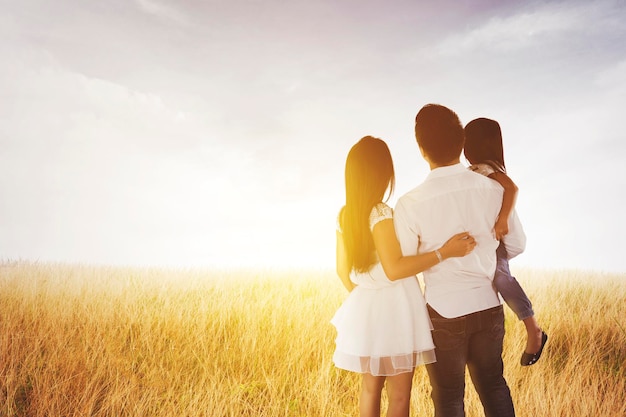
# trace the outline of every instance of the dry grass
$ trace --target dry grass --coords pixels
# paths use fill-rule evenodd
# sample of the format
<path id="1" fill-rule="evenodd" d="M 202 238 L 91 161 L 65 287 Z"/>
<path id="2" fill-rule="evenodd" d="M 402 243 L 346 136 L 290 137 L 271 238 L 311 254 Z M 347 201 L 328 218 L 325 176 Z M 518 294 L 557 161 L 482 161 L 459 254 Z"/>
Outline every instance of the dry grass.
<path id="1" fill-rule="evenodd" d="M 327 271 L 177 271 L 21 263 L 0 264 L 0 416 L 356 416 L 360 376 L 335 369 L 331 363 L 335 333 L 328 321 L 346 294 L 336 277 Z M 540 322 L 551 335 L 544 355 L 538 364 L 524 369 L 517 364 L 525 342 L 523 327 L 507 309 L 507 335 L 505 339 L 505 371 L 520 416 L 626 416 L 626 276 L 572 271 L 517 271 L 519 279 L 533 300 Z M 432 415 L 427 377 L 423 368 L 416 371 L 412 403 L 412 416 Z M 467 416 L 482 416 L 482 409 L 472 389 L 468 389 Z"/>

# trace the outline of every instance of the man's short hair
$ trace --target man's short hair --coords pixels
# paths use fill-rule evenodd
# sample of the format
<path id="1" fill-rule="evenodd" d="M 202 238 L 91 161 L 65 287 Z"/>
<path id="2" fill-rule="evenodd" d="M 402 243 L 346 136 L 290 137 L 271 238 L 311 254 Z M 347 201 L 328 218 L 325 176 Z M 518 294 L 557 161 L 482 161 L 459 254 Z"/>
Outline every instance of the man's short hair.
<path id="1" fill-rule="evenodd" d="M 433 162 L 439 164 L 447 163 L 454 160 L 459 157 L 463 149 L 464 143 L 464 129 L 456 113 L 444 106 L 436 104 L 426 104 L 417 114 L 415 120 L 415 130 L 416 140 L 428 158 Z"/>

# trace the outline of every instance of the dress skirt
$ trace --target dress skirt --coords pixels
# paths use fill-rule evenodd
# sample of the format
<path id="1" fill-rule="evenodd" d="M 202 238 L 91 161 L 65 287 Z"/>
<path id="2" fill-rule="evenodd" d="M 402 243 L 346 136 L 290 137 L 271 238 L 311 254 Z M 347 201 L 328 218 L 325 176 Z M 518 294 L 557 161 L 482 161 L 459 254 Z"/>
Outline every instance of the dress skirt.
<path id="1" fill-rule="evenodd" d="M 412 277 L 394 281 L 380 279 L 380 272 L 372 274 L 359 274 L 350 278 L 357 285 L 348 296 L 331 320 L 337 331 L 336 346 L 333 361 L 338 368 L 360 373 L 369 373 L 376 376 L 389 376 L 411 371 L 418 365 L 435 362 L 434 346 L 431 334 L 432 326 L 427 311 L 423 295 L 416 277 Z"/>

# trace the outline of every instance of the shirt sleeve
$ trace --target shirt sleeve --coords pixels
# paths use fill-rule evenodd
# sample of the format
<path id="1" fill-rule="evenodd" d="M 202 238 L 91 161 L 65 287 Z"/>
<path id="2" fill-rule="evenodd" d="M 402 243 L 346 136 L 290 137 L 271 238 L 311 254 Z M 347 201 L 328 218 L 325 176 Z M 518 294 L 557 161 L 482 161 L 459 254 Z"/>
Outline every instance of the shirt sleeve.
<path id="1" fill-rule="evenodd" d="M 514 209 L 508 220 L 509 232 L 502 239 L 507 252 L 508 258 L 511 259 L 520 254 L 525 250 L 526 242 L 526 236 L 520 221 L 515 210 Z"/>
<path id="2" fill-rule="evenodd" d="M 370 214 L 369 221 L 370 231 L 373 231 L 374 226 L 380 221 L 393 218 L 393 212 L 391 208 L 386 204 L 381 202 L 374 206 Z"/>
<path id="3" fill-rule="evenodd" d="M 400 199 L 396 205 L 393 218 L 395 231 L 402 250 L 403 256 L 407 256 L 416 255 L 419 242 L 419 232 L 415 229 L 416 225 L 412 224 L 410 213 L 402 199 Z"/>

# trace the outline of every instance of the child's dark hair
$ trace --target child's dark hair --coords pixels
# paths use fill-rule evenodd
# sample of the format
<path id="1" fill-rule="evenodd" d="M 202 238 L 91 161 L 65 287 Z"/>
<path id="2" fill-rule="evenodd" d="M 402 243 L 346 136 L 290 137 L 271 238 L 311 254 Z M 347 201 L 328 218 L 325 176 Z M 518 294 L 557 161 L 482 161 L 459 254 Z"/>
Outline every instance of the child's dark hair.
<path id="1" fill-rule="evenodd" d="M 491 165 L 495 169 L 506 172 L 503 152 L 502 135 L 500 127 L 497 121 L 485 118 L 477 118 L 468 123 L 464 129 L 465 136 L 464 153 L 466 159 L 472 164 L 485 163 Z"/>

